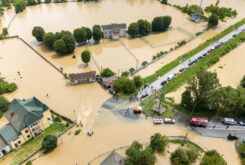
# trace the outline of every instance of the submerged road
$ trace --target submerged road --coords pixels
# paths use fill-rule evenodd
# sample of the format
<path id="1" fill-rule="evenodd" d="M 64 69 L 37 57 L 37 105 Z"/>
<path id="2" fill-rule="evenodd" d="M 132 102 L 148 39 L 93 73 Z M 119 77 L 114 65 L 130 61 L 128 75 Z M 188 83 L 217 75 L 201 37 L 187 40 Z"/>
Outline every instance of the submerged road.
<path id="1" fill-rule="evenodd" d="M 201 56 L 205 53 L 212 48 L 213 48 L 219 44 L 221 42 L 225 43 L 226 42 L 233 38 L 233 35 L 236 34 L 240 33 L 243 30 L 245 30 L 245 24 L 244 24 L 237 29 L 231 32 L 220 39 L 217 42 L 213 43 L 204 49 L 194 55 L 188 59 L 187 59 L 174 68 L 164 75 L 160 77 L 158 77 L 158 79 L 151 84 L 149 85 L 152 87 L 157 90 L 159 90 L 162 86 L 161 87 L 161 82 L 168 79 L 168 77 L 173 75 L 181 69 L 186 67 L 190 61 L 192 61 L 196 59 L 200 56 Z M 140 93 L 140 97 L 141 95 L 147 93 L 149 97 L 152 93 L 152 92 L 151 88 L 145 88 L 147 89 L 142 89 Z M 186 69 L 192 69 L 190 68 L 192 67 L 188 68 Z M 205 58 L 204 56 L 203 58 Z"/>

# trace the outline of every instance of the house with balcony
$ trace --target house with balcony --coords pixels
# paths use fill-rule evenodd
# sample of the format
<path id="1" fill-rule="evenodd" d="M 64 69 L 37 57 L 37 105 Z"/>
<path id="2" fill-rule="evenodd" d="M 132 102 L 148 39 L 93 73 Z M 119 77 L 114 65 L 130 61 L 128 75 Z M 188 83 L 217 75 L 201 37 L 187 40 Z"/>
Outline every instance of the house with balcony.
<path id="1" fill-rule="evenodd" d="M 102 25 L 101 28 L 102 26 L 103 37 L 106 38 L 110 38 L 114 40 L 116 40 L 120 38 L 121 37 L 125 37 L 126 35 L 126 24 L 124 23 L 118 24 L 114 23 L 112 24 Z"/>
<path id="2" fill-rule="evenodd" d="M 38 100 L 38 99 L 34 97 L 26 100 L 15 99 L 11 102 L 8 110 L 4 113 L 4 117 L 8 120 L 8 124 L 6 124 L 2 127 L 0 129 L 0 157 L 7 153 L 8 152 L 12 149 L 16 149 L 20 147 L 23 143 L 31 139 L 31 138 L 35 138 L 45 132 L 45 128 L 49 127 L 53 123 L 51 115 L 50 110 L 47 106 Z"/>

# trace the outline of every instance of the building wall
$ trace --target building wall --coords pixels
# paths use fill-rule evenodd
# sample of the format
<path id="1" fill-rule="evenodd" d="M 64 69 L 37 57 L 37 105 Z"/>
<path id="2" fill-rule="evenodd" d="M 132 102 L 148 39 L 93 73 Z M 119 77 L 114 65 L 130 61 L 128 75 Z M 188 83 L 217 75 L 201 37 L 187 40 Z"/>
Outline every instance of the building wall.
<path id="1" fill-rule="evenodd" d="M 52 123 L 53 125 L 52 117 L 50 111 L 51 110 L 48 110 L 43 113 L 43 118 L 41 120 L 42 123 L 44 128 L 45 129 L 51 125 Z"/>
<path id="2" fill-rule="evenodd" d="M 24 135 L 20 135 L 18 138 L 10 142 L 10 145 L 12 149 L 15 149 L 21 145 L 25 142 L 25 140 L 23 136 Z M 17 146 L 14 145 L 17 144 Z"/>
<path id="3" fill-rule="evenodd" d="M 103 30 L 103 37 L 106 38 L 110 38 L 111 37 L 111 33 L 110 30 Z"/>
<path id="4" fill-rule="evenodd" d="M 126 36 L 126 29 L 120 29 L 120 37 L 122 37 Z"/>
<path id="5" fill-rule="evenodd" d="M 0 157 L 4 156 L 3 151 L 5 151 L 7 153 L 11 151 L 11 147 L 8 145 L 4 147 L 5 148 L 0 149 Z"/>
<path id="6" fill-rule="evenodd" d="M 26 142 L 27 141 L 29 140 L 33 137 L 31 131 L 28 127 L 24 129 L 21 131 L 21 133 L 22 135 Z"/>

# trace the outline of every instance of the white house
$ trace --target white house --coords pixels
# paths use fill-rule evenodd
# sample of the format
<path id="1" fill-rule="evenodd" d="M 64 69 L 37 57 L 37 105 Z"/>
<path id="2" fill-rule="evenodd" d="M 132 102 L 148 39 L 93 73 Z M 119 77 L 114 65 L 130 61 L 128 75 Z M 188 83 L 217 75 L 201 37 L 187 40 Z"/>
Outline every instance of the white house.
<path id="1" fill-rule="evenodd" d="M 4 156 L 6 154 L 11 151 L 11 147 L 5 143 L 5 142 L 0 135 L 0 157 Z"/>
<path id="2" fill-rule="evenodd" d="M 118 24 L 112 23 L 114 24 L 102 25 L 102 30 L 104 38 L 110 38 L 114 40 L 116 40 L 120 38 L 121 37 L 127 36 L 126 35 L 126 25 L 125 23 L 119 24 Z"/>

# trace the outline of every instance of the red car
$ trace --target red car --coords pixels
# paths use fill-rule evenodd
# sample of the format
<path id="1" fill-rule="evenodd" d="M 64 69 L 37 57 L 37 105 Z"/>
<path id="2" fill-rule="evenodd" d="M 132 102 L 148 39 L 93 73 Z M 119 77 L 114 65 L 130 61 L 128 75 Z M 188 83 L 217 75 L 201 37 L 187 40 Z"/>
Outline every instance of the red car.
<path id="1" fill-rule="evenodd" d="M 185 69 L 184 68 L 180 68 L 179 71 L 179 72 L 183 72 Z"/>
<path id="2" fill-rule="evenodd" d="M 191 125 L 196 126 L 201 126 L 206 127 L 208 123 L 208 119 L 207 118 L 199 117 L 194 117 L 196 118 L 191 118 L 190 123 Z"/>
<path id="3" fill-rule="evenodd" d="M 207 51 L 207 53 L 211 53 L 212 51 L 212 49 L 211 49 Z"/>

